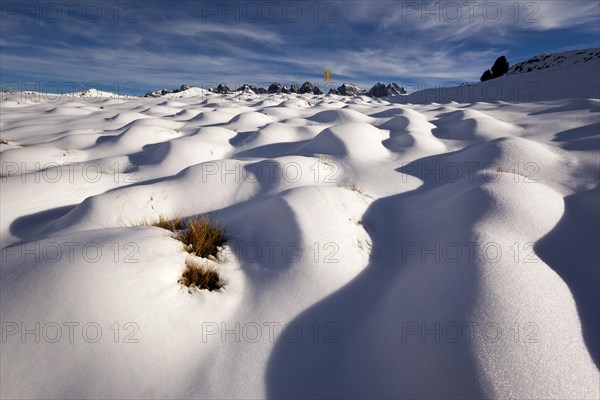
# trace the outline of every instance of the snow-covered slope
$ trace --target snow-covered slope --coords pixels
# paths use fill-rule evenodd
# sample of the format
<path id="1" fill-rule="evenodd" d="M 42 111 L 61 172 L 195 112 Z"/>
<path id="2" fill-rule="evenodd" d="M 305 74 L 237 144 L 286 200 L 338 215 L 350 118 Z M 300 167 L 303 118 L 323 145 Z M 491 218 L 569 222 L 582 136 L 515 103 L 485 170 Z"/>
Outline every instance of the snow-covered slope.
<path id="1" fill-rule="evenodd" d="M 0 104 L 1 212 L 0 314 L 2 326 L 0 393 L 3 398 L 516 398 L 599 398 L 600 330 L 598 227 L 600 103 L 597 59 L 563 68 L 511 75 L 470 87 L 473 97 L 459 96 L 460 103 L 434 98 L 442 92 L 414 93 L 404 99 L 336 96 L 210 94 L 127 99 L 70 97 L 47 101 L 19 93 L 5 93 Z M 178 283 L 188 253 L 163 229 L 139 225 L 142 221 L 204 214 L 226 225 L 229 238 L 215 267 L 227 283 L 221 291 L 189 291 Z M 503 91 L 537 84 L 535 96 L 511 102 Z M 494 85 L 502 90 L 501 102 L 482 95 Z"/>
<path id="2" fill-rule="evenodd" d="M 93 88 L 78 92 L 74 93 L 71 95 L 75 97 L 88 98 L 113 98 L 130 99 L 135 98 L 135 96 L 129 95 L 123 95 L 105 91 L 103 91 Z M 71 94 L 66 94 L 68 96 Z"/>
<path id="3" fill-rule="evenodd" d="M 164 95 L 164 97 L 171 98 L 192 97 L 199 96 L 203 96 L 210 92 L 208 92 L 208 90 L 202 88 L 196 87 L 190 87 L 189 89 Z"/>
<path id="4" fill-rule="evenodd" d="M 494 102 L 498 101 L 519 102 L 530 102 L 571 98 L 600 98 L 600 49 L 590 49 L 538 56 L 524 62 L 516 64 L 511 68 L 508 74 L 501 77 L 476 84 L 446 87 L 436 87 L 415 92 L 405 96 L 398 96 L 389 101 L 406 104 L 411 103 L 423 104 L 435 102 L 441 103 L 458 102 Z"/>
<path id="5" fill-rule="evenodd" d="M 587 63 L 591 61 L 600 59 L 600 48 L 589 48 L 591 49 L 580 50 L 576 50 L 565 52 L 549 54 L 545 54 L 531 58 L 525 61 L 517 63 L 511 67 L 508 73 L 509 74 L 527 73 L 540 70 L 553 70 L 559 68 L 569 68 L 576 64 Z"/>

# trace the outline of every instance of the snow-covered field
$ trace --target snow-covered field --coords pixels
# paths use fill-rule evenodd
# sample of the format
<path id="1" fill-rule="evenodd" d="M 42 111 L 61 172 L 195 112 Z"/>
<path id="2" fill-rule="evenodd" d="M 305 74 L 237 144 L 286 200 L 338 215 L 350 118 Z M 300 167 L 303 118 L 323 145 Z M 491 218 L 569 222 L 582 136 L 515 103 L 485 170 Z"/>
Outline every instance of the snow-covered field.
<path id="1" fill-rule="evenodd" d="M 600 354 L 599 209 L 600 61 L 589 62 L 511 75 L 476 85 L 384 98 L 294 95 L 217 95 L 198 89 L 158 98 L 75 96 L 50 97 L 32 93 L 3 93 L 1 108 L 1 222 L 1 393 L 2 398 L 425 398 L 598 398 Z M 227 284 L 219 291 L 189 290 L 178 283 L 187 254 L 167 230 L 141 224 L 159 217 L 191 217 L 205 214 L 226 225 L 228 240 L 215 266 Z"/>

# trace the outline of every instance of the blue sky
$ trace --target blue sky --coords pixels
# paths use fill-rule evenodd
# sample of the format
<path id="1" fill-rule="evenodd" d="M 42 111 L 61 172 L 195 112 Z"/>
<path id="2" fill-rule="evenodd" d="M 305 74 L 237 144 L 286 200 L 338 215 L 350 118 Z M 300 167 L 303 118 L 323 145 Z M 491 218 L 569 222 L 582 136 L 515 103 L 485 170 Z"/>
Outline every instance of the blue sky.
<path id="1" fill-rule="evenodd" d="M 16 85 L 53 92 L 92 86 L 109 91 L 142 94 L 151 89 L 179 87 L 183 83 L 204 87 L 224 82 L 233 87 L 246 82 L 263 85 L 276 81 L 286 84 L 310 81 L 323 86 L 323 70 L 332 70 L 333 86 L 349 81 L 368 88 L 378 81 L 396 82 L 412 89 L 478 80 L 482 72 L 502 53 L 512 64 L 538 54 L 578 48 L 600 47 L 600 3 L 596 1 L 384 1 L 229 1 L 89 1 L 69 0 L 47 1 L 2 1 L 0 33 L 0 79 L 4 88 L 12 88 Z"/>

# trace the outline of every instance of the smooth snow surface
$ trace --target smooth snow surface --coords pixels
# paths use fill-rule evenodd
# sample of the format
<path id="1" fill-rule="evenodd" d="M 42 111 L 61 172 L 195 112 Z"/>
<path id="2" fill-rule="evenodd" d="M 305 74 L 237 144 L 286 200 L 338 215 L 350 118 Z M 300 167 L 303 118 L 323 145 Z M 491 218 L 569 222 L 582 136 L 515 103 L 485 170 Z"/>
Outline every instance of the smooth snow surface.
<path id="1" fill-rule="evenodd" d="M 45 98 L 33 93 L 3 93 L 0 124 L 2 169 L 0 232 L 2 236 L 1 299 L 2 340 L 1 393 L 2 398 L 518 398 L 592 399 L 600 397 L 599 166 L 600 105 L 598 59 L 566 68 L 511 75 L 471 87 L 457 102 L 444 100 L 442 90 L 387 98 L 293 95 L 216 95 L 197 89 L 159 98 L 114 98 L 101 93 Z M 190 217 L 206 214 L 226 225 L 228 240 L 215 267 L 227 283 L 221 291 L 189 291 L 177 283 L 188 255 L 167 231 L 140 223 L 160 217 Z M 501 89 L 500 102 L 484 98 L 492 84 Z M 513 99 L 515 83 L 527 90 L 528 98 Z"/>

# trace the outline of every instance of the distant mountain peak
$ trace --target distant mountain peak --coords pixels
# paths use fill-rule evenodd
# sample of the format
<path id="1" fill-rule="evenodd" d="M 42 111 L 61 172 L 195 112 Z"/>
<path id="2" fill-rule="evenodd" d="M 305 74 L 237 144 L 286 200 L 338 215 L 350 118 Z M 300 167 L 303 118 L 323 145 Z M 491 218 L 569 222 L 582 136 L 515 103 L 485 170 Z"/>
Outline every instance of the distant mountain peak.
<path id="1" fill-rule="evenodd" d="M 274 82 L 266 88 L 256 86 L 248 84 L 244 84 L 235 90 L 232 90 L 224 83 L 219 84 L 216 88 L 203 89 L 191 87 L 188 85 L 183 85 L 178 89 L 172 90 L 162 89 L 151 91 L 145 94 L 145 97 L 159 97 L 187 92 L 185 96 L 192 95 L 191 89 L 204 93 L 209 92 L 219 94 L 230 94 L 239 91 L 247 93 L 262 94 L 285 94 L 289 93 L 300 94 L 310 94 L 319 95 L 323 94 L 320 88 L 309 81 L 305 81 L 301 86 L 297 84 L 292 84 L 288 87 L 278 82 Z M 405 89 L 395 83 L 386 84 L 379 82 L 368 91 L 352 83 L 344 83 L 338 87 L 330 89 L 328 94 L 332 94 L 346 96 L 358 96 L 365 95 L 373 97 L 395 96 L 407 93 Z"/>

